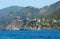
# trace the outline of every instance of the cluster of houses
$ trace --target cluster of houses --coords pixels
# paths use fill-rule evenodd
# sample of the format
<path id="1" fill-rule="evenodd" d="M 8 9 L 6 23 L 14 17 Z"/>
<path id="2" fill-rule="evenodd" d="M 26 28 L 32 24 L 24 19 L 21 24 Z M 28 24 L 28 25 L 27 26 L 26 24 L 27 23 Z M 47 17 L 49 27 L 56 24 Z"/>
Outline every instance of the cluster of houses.
<path id="1" fill-rule="evenodd" d="M 53 19 L 49 19 L 41 18 L 42 19 L 38 18 L 34 18 L 34 19 L 27 18 L 24 20 L 21 19 L 21 17 L 19 17 L 15 20 L 13 20 L 3 29 L 10 30 L 44 30 L 42 29 L 47 30 L 56 29 L 60 29 L 60 26 L 57 26 L 60 24 L 60 20 Z M 59 23 L 59 24 L 58 25 L 58 23 Z"/>

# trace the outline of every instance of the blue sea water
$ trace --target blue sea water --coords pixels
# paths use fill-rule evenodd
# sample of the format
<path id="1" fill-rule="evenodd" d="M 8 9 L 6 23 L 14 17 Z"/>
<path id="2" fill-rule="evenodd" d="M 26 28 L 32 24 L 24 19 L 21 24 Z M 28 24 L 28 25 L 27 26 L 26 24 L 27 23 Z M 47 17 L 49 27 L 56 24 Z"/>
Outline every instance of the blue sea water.
<path id="1" fill-rule="evenodd" d="M 0 39 L 60 39 L 60 30 L 22 30 L 14 31 L 4 30 L 6 31 L 0 30 Z"/>

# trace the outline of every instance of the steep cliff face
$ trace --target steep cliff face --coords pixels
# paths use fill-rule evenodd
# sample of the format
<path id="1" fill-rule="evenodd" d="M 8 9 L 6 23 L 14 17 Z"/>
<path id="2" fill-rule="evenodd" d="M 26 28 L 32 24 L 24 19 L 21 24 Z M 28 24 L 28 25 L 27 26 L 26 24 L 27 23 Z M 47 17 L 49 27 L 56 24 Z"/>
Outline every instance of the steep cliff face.
<path id="1" fill-rule="evenodd" d="M 23 27 L 21 27 L 23 23 L 22 20 L 13 20 L 4 28 L 7 30 L 18 30 L 22 28 Z"/>

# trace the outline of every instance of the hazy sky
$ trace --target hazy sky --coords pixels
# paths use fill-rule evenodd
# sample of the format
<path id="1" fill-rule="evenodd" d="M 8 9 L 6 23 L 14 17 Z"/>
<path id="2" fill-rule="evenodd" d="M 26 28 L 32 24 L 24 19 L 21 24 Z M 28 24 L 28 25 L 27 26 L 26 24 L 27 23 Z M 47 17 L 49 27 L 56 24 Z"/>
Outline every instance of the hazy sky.
<path id="1" fill-rule="evenodd" d="M 0 9 L 11 6 L 25 6 L 23 7 L 27 6 L 31 6 L 40 8 L 47 5 L 50 5 L 60 0 L 0 0 Z"/>

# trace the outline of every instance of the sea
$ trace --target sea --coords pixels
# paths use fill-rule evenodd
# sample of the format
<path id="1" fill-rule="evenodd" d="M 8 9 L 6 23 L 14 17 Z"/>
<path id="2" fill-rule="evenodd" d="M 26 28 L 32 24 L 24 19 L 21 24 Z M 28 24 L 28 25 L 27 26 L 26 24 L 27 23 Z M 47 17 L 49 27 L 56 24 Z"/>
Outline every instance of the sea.
<path id="1" fill-rule="evenodd" d="M 0 39 L 60 39 L 60 30 L 0 30 Z"/>

